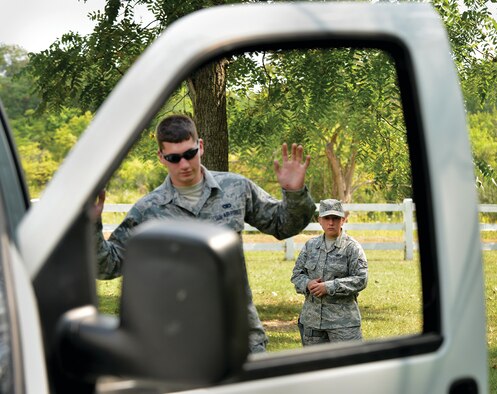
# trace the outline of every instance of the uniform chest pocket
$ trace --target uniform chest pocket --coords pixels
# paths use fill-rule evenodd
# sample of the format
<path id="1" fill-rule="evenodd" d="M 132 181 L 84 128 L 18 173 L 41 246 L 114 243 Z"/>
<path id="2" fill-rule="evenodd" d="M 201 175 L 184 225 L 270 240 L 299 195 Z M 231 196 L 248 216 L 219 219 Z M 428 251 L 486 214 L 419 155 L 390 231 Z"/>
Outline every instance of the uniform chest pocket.
<path id="1" fill-rule="evenodd" d="M 331 255 L 333 256 L 328 256 L 328 260 L 326 265 L 327 267 L 328 274 L 336 278 L 340 278 L 348 276 L 348 269 L 347 256 L 343 255 Z"/>
<path id="2" fill-rule="evenodd" d="M 304 265 L 306 269 L 308 272 L 312 272 L 315 271 L 317 266 L 318 260 L 317 256 L 309 256 L 311 257 L 307 259 Z"/>

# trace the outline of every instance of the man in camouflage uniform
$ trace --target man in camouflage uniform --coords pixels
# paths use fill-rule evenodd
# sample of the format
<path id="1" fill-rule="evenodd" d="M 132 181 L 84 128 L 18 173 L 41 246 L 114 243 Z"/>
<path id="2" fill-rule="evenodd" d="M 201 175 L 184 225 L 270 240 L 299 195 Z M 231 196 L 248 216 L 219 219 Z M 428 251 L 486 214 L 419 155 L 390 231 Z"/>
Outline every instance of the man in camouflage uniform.
<path id="1" fill-rule="evenodd" d="M 286 144 L 282 146 L 282 165 L 275 161 L 275 169 L 278 181 L 282 188 L 283 200 L 275 199 L 247 178 L 233 173 L 209 171 L 201 165 L 201 157 L 204 152 L 203 141 L 198 136 L 194 122 L 188 117 L 181 115 L 173 115 L 164 119 L 157 125 L 156 136 L 159 148 L 157 153 L 159 161 L 168 169 L 168 175 L 163 184 L 137 202 L 131 209 L 124 220 L 112 234 L 108 241 L 104 240 L 102 232 L 98 231 L 98 278 L 103 279 L 112 279 L 122 274 L 122 263 L 126 242 L 132 234 L 134 227 L 150 219 L 159 218 L 194 218 L 228 226 L 239 233 L 243 231 L 245 222 L 279 239 L 291 237 L 301 231 L 309 222 L 315 210 L 315 205 L 304 184 L 306 170 L 310 162 L 310 157 L 303 158 L 303 148 L 293 143 L 290 158 Z M 247 281 L 246 285 L 249 298 L 248 312 L 249 320 L 249 351 L 253 353 L 265 351 L 267 338 L 252 300 L 252 295 Z M 101 217 L 105 195 L 101 194 L 96 205 L 96 217 Z"/>
<path id="2" fill-rule="evenodd" d="M 346 233 L 342 228 L 346 216 L 340 201 L 332 199 L 320 201 L 319 216 L 318 220 L 325 234 L 313 238 L 306 242 L 297 259 L 291 279 L 297 292 L 306 295 L 300 318 L 303 328 L 302 342 L 305 346 L 322 343 L 362 339 L 361 324 L 361 317 L 357 301 L 357 294 L 366 287 L 368 275 L 366 256 L 360 244 Z"/>

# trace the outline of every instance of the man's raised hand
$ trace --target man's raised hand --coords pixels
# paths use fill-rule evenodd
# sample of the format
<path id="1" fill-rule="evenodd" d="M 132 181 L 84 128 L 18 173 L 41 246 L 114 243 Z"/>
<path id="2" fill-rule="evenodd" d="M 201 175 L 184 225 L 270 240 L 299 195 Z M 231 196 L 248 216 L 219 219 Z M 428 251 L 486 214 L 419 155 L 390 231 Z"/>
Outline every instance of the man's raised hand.
<path id="1" fill-rule="evenodd" d="M 282 143 L 282 162 L 281 166 L 277 159 L 274 162 L 274 166 L 278 181 L 281 187 L 286 190 L 291 191 L 301 190 L 304 186 L 305 182 L 305 177 L 306 171 L 310 163 L 310 155 L 307 155 L 304 161 L 303 147 L 294 143 L 292 144 L 290 157 L 288 154 L 288 147 L 286 143 Z"/>
<path id="2" fill-rule="evenodd" d="M 101 218 L 104 207 L 105 199 L 106 196 L 105 189 L 104 189 L 99 192 L 95 203 L 91 208 L 90 214 L 93 220 L 101 221 Z"/>

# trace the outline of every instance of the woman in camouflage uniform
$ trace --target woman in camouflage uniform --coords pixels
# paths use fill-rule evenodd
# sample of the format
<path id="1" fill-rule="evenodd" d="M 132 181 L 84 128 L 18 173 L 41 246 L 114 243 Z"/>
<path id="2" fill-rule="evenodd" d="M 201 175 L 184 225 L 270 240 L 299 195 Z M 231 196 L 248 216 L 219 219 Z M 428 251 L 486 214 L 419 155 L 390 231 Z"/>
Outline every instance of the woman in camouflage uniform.
<path id="1" fill-rule="evenodd" d="M 354 340 L 362 340 L 361 317 L 357 301 L 357 294 L 366 287 L 368 275 L 367 260 L 362 247 L 356 240 L 346 234 L 342 228 L 346 216 L 340 201 L 332 199 L 320 201 L 319 216 L 318 220 L 325 233 L 307 241 L 300 253 L 295 265 L 291 279 L 298 293 L 305 295 L 305 300 L 300 317 L 300 322 L 303 326 L 302 342 L 304 346 L 321 343 Z"/>

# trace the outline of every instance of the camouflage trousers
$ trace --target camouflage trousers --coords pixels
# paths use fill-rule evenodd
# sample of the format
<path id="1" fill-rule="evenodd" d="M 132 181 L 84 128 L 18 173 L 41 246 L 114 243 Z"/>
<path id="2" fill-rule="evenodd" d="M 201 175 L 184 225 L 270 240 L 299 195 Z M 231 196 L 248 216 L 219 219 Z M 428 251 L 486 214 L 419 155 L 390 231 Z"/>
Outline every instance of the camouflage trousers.
<path id="1" fill-rule="evenodd" d="M 325 330 L 318 330 L 310 328 L 303 328 L 302 342 L 304 346 L 326 343 L 332 343 L 350 341 L 362 341 L 362 331 L 360 326 L 355 327 L 351 327 Z"/>
<path id="2" fill-rule="evenodd" d="M 249 334 L 248 343 L 249 341 L 249 353 L 256 353 L 265 352 L 268 341 L 265 331 L 261 322 L 254 304 L 251 301 L 248 306 L 248 312 Z"/>

